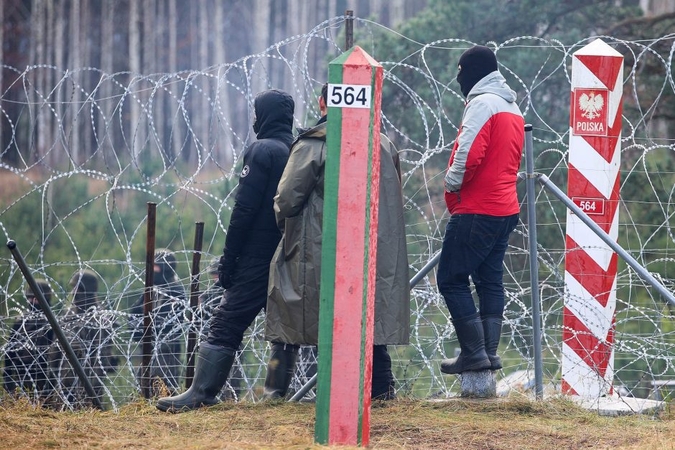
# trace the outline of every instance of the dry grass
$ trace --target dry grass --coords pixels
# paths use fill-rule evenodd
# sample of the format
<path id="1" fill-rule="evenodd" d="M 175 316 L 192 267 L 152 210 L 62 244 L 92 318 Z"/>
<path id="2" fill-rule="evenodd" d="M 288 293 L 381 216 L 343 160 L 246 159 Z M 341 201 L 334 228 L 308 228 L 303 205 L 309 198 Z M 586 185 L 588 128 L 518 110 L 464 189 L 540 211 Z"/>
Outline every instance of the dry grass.
<path id="1" fill-rule="evenodd" d="M 636 416 L 602 417 L 560 400 L 538 403 L 522 400 L 511 399 L 490 401 L 456 400 L 433 402 L 406 400 L 374 404 L 372 410 L 370 449 L 507 449 L 660 449 L 675 448 L 675 419 L 668 409 L 657 417 Z M 129 404 L 117 412 L 90 411 L 73 413 L 59 413 L 32 407 L 25 403 L 5 400 L 0 405 L 0 447 L 14 450 L 43 448 L 154 449 L 312 449 L 327 448 L 313 444 L 314 422 L 314 405 L 281 403 L 236 404 L 227 403 L 207 409 L 181 414 L 163 414 L 145 402 Z"/>

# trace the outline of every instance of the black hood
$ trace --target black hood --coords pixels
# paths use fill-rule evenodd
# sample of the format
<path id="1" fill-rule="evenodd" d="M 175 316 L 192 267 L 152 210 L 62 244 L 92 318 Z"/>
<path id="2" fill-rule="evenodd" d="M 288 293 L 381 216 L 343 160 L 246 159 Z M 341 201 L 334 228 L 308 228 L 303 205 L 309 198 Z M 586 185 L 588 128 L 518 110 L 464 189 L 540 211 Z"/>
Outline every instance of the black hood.
<path id="1" fill-rule="evenodd" d="M 281 133 L 288 133 L 292 134 L 292 130 L 294 109 L 294 101 L 290 94 L 280 90 L 275 89 L 271 89 L 262 92 L 257 95 L 254 101 L 255 119 L 253 127 L 258 139 L 263 139 L 273 137 Z"/>
<path id="2" fill-rule="evenodd" d="M 82 270 L 74 274 L 70 281 L 70 284 L 73 289 L 73 305 L 81 311 L 85 311 L 90 307 L 97 306 L 98 279 L 95 273 L 89 270 Z"/>
<path id="3" fill-rule="evenodd" d="M 52 291 L 50 285 L 46 280 L 42 279 L 36 279 L 35 281 L 38 287 L 43 294 L 44 297 L 48 304 L 51 304 Z M 26 286 L 25 291 L 25 295 L 28 300 L 29 308 L 33 310 L 39 310 L 41 309 L 38 301 L 30 286 Z"/>

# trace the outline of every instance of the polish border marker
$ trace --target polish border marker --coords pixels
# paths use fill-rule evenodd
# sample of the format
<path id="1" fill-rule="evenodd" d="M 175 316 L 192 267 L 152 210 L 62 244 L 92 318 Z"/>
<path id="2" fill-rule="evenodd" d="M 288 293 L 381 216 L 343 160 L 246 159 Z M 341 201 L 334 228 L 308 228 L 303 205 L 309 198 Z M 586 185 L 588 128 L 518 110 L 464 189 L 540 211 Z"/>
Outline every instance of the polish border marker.
<path id="1" fill-rule="evenodd" d="M 614 240 L 618 239 L 618 209 L 620 178 L 619 174 L 621 141 L 623 76 L 623 56 L 599 38 L 572 54 L 572 67 L 568 185 L 568 197 Z M 565 299 L 563 319 L 562 374 L 562 392 L 592 400 L 612 393 L 616 296 L 617 254 L 594 233 L 574 214 L 568 210 L 566 230 Z"/>

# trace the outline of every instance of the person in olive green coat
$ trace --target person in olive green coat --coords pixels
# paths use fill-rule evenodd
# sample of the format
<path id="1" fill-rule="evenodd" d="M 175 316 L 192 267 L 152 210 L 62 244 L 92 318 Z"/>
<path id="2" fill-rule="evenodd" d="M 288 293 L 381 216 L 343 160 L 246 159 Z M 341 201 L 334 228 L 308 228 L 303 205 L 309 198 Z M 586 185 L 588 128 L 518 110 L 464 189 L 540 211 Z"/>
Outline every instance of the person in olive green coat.
<path id="1" fill-rule="evenodd" d="M 318 102 L 322 116 L 317 125 L 301 133 L 292 148 L 290 157 L 279 184 L 275 198 L 275 212 L 283 237 L 272 260 L 266 314 L 266 339 L 272 342 L 272 353 L 266 379 L 266 396 L 271 397 L 285 396 L 292 377 L 298 345 L 316 345 L 318 341 L 319 301 L 324 190 L 324 173 L 326 150 L 326 85 Z M 402 193 L 397 151 L 388 139 L 382 134 L 381 155 L 378 239 L 373 362 L 373 398 L 390 399 L 395 397 L 394 382 L 387 345 L 404 345 L 409 343 L 410 305 L 408 267 Z"/>

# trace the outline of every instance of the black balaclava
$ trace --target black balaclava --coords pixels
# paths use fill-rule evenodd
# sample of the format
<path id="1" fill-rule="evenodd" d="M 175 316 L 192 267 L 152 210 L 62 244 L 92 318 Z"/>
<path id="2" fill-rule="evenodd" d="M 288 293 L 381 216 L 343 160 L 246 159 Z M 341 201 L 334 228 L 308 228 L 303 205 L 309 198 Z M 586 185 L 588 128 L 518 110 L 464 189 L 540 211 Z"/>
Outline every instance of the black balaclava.
<path id="1" fill-rule="evenodd" d="M 48 304 L 51 304 L 51 300 L 52 292 L 51 288 L 49 284 L 46 280 L 42 279 L 35 279 L 36 283 L 42 292 Z M 26 288 L 24 292 L 27 299 L 30 307 L 34 310 L 40 310 L 39 303 L 32 290 L 30 286 L 26 286 Z"/>
<path id="2" fill-rule="evenodd" d="M 471 90 L 482 78 L 498 69 L 496 56 L 492 50 L 484 46 L 474 46 L 463 53 L 460 57 L 458 64 L 459 71 L 457 76 L 457 80 L 460 85 L 462 94 L 467 97 Z"/>
<path id="3" fill-rule="evenodd" d="M 96 274 L 89 270 L 83 270 L 75 273 L 72 277 L 70 281 L 71 288 L 73 289 L 73 304 L 81 313 L 93 306 L 97 306 L 98 279 Z"/>
<path id="4" fill-rule="evenodd" d="M 176 266 L 177 262 L 173 252 L 167 249 L 158 249 L 155 253 L 155 258 L 154 262 L 155 268 L 153 280 L 155 286 L 165 285 L 176 281 Z"/>

